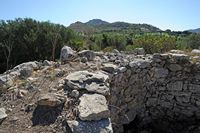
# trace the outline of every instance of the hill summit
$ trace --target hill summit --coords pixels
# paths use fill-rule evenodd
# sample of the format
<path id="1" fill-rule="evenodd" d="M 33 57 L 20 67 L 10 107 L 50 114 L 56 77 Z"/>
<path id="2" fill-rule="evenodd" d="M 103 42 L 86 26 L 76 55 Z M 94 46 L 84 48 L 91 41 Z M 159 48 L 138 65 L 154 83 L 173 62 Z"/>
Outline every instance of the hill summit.
<path id="1" fill-rule="evenodd" d="M 76 32 L 84 33 L 85 34 L 89 34 L 105 32 L 109 32 L 126 33 L 141 33 L 152 32 L 156 32 L 161 31 L 160 29 L 154 26 L 147 24 L 135 24 L 124 22 L 119 22 L 121 21 L 111 23 L 104 21 L 100 19 L 94 19 L 89 21 L 85 23 L 79 22 L 75 22 L 68 27 Z"/>

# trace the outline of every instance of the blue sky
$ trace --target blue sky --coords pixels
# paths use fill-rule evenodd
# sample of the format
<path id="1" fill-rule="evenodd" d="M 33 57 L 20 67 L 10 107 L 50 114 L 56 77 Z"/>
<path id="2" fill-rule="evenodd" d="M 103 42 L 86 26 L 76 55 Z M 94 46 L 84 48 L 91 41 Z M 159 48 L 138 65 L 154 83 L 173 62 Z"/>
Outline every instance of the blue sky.
<path id="1" fill-rule="evenodd" d="M 200 0 L 0 0 L 0 19 L 6 20 L 10 19 L 14 19 L 19 17 L 23 18 L 27 17 L 42 21 L 50 21 L 56 23 L 64 24 L 66 26 L 74 22 L 79 21 L 85 22 L 91 19 L 98 18 L 110 22 L 119 21 L 123 21 L 133 23 L 145 23 L 153 25 L 158 27 L 164 30 L 168 29 L 175 30 L 184 30 L 189 29 L 200 28 Z"/>

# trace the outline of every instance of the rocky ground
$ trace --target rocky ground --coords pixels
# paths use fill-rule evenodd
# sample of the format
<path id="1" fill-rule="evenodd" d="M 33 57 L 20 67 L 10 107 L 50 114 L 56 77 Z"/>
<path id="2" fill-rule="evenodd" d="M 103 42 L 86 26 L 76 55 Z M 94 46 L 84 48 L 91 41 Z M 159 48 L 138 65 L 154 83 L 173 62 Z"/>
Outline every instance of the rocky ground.
<path id="1" fill-rule="evenodd" d="M 68 47 L 64 47 L 61 52 L 61 63 L 48 61 L 40 62 L 30 62 L 21 64 L 10 70 L 0 75 L 0 133 L 6 133 L 10 132 L 17 133 L 27 133 L 32 132 L 36 133 L 40 132 L 47 133 L 68 133 L 72 132 L 79 133 L 112 133 L 114 128 L 116 132 L 140 132 L 153 133 L 151 129 L 145 131 L 138 129 L 136 115 L 127 106 L 125 111 L 131 112 L 129 115 L 123 114 L 123 108 L 125 104 L 119 102 L 132 98 L 132 91 L 127 93 L 127 97 L 121 98 L 119 94 L 117 94 L 122 85 L 127 86 L 131 82 L 127 81 L 123 81 L 127 78 L 119 78 L 124 76 L 133 74 L 136 79 L 137 77 L 133 73 L 138 74 L 148 67 L 148 70 L 155 71 L 149 68 L 153 55 L 145 55 L 144 49 L 138 49 L 132 53 L 125 54 L 115 50 L 111 53 L 94 52 L 85 50 L 77 53 Z M 158 74 L 156 78 L 164 79 L 172 72 L 180 73 L 183 68 L 178 65 L 174 64 L 167 69 L 167 70 L 163 68 L 155 69 L 157 74 Z M 125 116 L 129 116 L 131 125 L 125 125 L 123 130 L 119 131 L 115 122 L 121 122 L 121 127 L 123 123 L 129 124 L 127 122 L 123 122 Z M 191 60 L 198 63 L 199 57 L 200 56 L 194 56 Z M 182 51 L 173 50 L 172 53 L 182 54 Z M 116 79 L 117 84 L 113 85 L 111 79 Z M 156 104 L 152 103 L 148 103 L 151 107 Z M 156 58 L 156 62 L 161 62 L 160 59 Z M 140 74 L 142 78 L 147 75 Z M 200 84 L 198 80 L 194 84 Z M 175 88 L 181 88 L 178 84 Z M 130 85 L 129 89 L 133 90 Z M 137 66 L 137 70 L 133 68 Z M 194 129 L 198 132 L 200 130 Z M 129 96 L 131 92 L 131 98 Z M 134 81 L 135 79 L 129 80 Z M 138 112 L 143 112 L 142 110 Z M 119 103 L 120 109 L 118 106 Z"/>

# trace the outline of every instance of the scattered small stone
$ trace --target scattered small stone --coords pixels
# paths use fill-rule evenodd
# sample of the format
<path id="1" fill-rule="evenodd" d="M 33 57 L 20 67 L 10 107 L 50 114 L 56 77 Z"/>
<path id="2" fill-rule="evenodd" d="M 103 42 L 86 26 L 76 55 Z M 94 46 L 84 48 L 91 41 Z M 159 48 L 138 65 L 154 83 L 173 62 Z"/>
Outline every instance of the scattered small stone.
<path id="1" fill-rule="evenodd" d="M 72 97 L 77 98 L 79 97 L 79 91 L 75 90 L 72 90 L 71 95 Z"/>

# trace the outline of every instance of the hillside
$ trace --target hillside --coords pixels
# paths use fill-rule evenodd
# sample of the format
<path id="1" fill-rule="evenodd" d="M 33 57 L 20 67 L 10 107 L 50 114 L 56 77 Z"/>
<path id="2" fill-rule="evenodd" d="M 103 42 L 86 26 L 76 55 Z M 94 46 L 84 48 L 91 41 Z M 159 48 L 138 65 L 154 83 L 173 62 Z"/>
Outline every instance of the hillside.
<path id="1" fill-rule="evenodd" d="M 119 22 L 109 23 L 105 21 L 98 19 L 94 19 L 84 23 L 80 22 L 76 22 L 70 25 L 69 28 L 77 32 L 88 34 L 98 33 L 105 32 L 112 32 L 129 33 L 141 33 L 152 32 L 156 32 L 161 31 L 160 29 L 154 26 L 147 24 L 134 24 L 123 22 Z"/>
<path id="2" fill-rule="evenodd" d="M 196 33 L 200 33 L 200 28 L 195 29 L 187 30 L 190 32 Z"/>
<path id="3" fill-rule="evenodd" d="M 86 24 L 92 26 L 97 26 L 105 24 L 109 24 L 109 22 L 104 21 L 100 19 L 92 19 L 94 20 L 90 20 L 84 24 Z"/>

